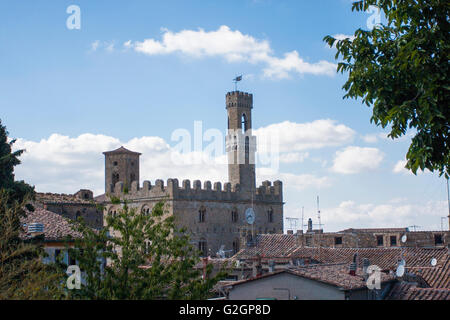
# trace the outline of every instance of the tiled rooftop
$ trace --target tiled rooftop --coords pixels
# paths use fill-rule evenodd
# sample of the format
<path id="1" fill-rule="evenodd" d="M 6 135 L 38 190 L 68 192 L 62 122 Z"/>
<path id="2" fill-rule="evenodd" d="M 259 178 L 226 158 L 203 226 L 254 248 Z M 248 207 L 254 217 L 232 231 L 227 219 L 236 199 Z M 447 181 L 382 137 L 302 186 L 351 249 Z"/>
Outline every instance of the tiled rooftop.
<path id="1" fill-rule="evenodd" d="M 292 274 L 338 287 L 347 290 L 352 290 L 366 287 L 366 283 L 363 276 L 362 269 L 358 268 L 355 276 L 349 274 L 348 264 L 327 264 L 325 265 L 313 265 L 282 270 L 264 274 L 260 276 L 238 281 L 223 283 L 227 286 L 233 286 L 268 277 L 286 272 Z M 394 276 L 382 273 L 381 276 L 381 281 L 384 282 L 394 280 Z"/>
<path id="2" fill-rule="evenodd" d="M 35 208 L 34 212 L 27 211 L 27 217 L 21 220 L 22 224 L 38 223 L 42 223 L 44 226 L 44 232 L 45 240 L 64 240 L 67 236 L 71 236 L 74 238 L 80 238 L 81 234 L 73 230 L 69 220 L 53 212 L 40 208 Z M 21 234 L 21 238 L 28 238 L 27 234 L 25 233 Z M 25 226 L 25 232 L 27 232 L 27 228 Z"/>
<path id="3" fill-rule="evenodd" d="M 235 255 L 235 259 L 241 259 L 252 258 L 258 254 L 263 257 L 278 257 L 276 258 L 286 257 L 296 249 L 297 245 L 297 238 L 295 235 L 283 234 L 266 234 L 262 235 L 257 235 L 256 240 L 257 245 L 252 247 L 248 247 L 241 250 Z"/>
<path id="4" fill-rule="evenodd" d="M 47 193 L 36 193 L 36 199 L 38 202 L 45 203 L 67 203 L 88 204 L 92 204 L 92 200 L 86 200 L 78 197 L 72 194 L 67 194 Z"/>
<path id="5" fill-rule="evenodd" d="M 408 283 L 400 282 L 395 284 L 393 288 L 387 297 L 388 300 L 450 300 L 450 289 L 440 288 L 420 288 Z"/>
<path id="6" fill-rule="evenodd" d="M 349 265 L 345 263 L 346 264 L 317 265 L 308 266 L 292 269 L 288 269 L 288 272 L 310 279 L 320 281 L 329 284 L 348 290 L 366 287 L 366 282 L 364 279 L 362 268 L 358 268 L 354 276 L 349 274 Z M 381 273 L 381 282 L 384 282 L 394 280 L 394 276 L 389 274 Z"/>
<path id="7" fill-rule="evenodd" d="M 436 288 L 445 288 L 450 289 L 450 265 L 448 248 L 414 248 L 410 247 L 406 248 L 397 247 L 363 248 L 333 248 L 301 247 L 296 244 L 296 235 L 270 234 L 272 235 L 259 235 L 258 238 L 257 246 L 243 249 L 234 256 L 235 259 L 247 260 L 254 260 L 258 253 L 264 263 L 270 258 L 277 262 L 287 261 L 299 259 L 312 260 L 324 264 L 351 263 L 355 254 L 357 254 L 358 267 L 362 267 L 363 258 L 367 258 L 371 264 L 379 266 L 383 270 L 396 270 L 399 260 L 404 259 L 406 263 L 407 271 L 419 275 L 426 281 L 429 286 Z M 431 267 L 431 258 L 437 259 L 437 266 Z"/>

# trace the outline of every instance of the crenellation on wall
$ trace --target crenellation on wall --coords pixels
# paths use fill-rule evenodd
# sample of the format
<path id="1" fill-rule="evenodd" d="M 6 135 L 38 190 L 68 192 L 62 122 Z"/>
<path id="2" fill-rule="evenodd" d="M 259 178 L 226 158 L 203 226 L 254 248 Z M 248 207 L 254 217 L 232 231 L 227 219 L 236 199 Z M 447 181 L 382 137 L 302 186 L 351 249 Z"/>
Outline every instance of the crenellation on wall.
<path id="1" fill-rule="evenodd" d="M 152 186 L 151 187 L 151 182 L 147 180 L 146 179 L 143 183 L 143 188 L 141 189 L 146 190 L 151 190 Z"/>
<path id="2" fill-rule="evenodd" d="M 193 189 L 196 190 L 201 190 L 201 181 L 199 180 L 194 180 L 193 183 Z"/>
<path id="3" fill-rule="evenodd" d="M 130 192 L 133 193 L 137 193 L 139 190 L 139 182 L 137 181 L 133 181 L 131 184 Z"/>
<path id="4" fill-rule="evenodd" d="M 190 184 L 190 180 L 186 179 L 184 179 L 182 185 L 183 185 L 182 189 L 186 190 L 190 190 L 191 189 Z"/>
<path id="5" fill-rule="evenodd" d="M 215 182 L 214 185 L 214 191 L 222 191 L 222 189 L 221 182 Z"/>
<path id="6" fill-rule="evenodd" d="M 282 202 L 282 183 L 278 180 L 274 182 L 266 181 L 262 182 L 262 185 L 255 189 L 254 192 L 242 191 L 240 184 L 234 184 L 227 182 L 223 184 L 223 189 L 221 182 L 215 182 L 212 188 L 211 181 L 206 181 L 202 184 L 201 180 L 193 180 L 192 189 L 188 179 L 183 180 L 181 188 L 177 179 L 169 178 L 165 186 L 163 179 L 157 179 L 154 185 L 149 181 L 144 181 L 141 188 L 136 180 L 131 185 L 131 189 L 126 191 L 124 183 L 120 180 L 114 187 L 114 196 L 126 196 L 127 199 L 140 198 L 147 198 L 168 196 L 175 200 L 180 199 L 231 201 L 251 200 L 255 201 L 270 202 Z"/>

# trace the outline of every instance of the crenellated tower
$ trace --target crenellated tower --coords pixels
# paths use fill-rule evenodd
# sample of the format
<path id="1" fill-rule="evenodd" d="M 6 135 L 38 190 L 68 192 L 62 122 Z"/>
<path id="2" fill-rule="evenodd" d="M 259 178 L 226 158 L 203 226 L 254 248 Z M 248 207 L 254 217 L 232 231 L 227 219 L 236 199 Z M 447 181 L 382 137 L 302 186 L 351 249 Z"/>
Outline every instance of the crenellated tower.
<path id="1" fill-rule="evenodd" d="M 252 94 L 238 91 L 235 91 L 226 93 L 226 106 L 228 117 L 228 132 L 226 138 L 226 148 L 228 159 L 228 171 L 229 181 L 232 185 L 239 184 L 242 192 L 251 192 L 255 190 L 256 183 L 255 176 L 255 164 L 256 142 L 256 137 L 252 135 L 252 115 L 251 111 L 253 107 L 253 98 Z"/>

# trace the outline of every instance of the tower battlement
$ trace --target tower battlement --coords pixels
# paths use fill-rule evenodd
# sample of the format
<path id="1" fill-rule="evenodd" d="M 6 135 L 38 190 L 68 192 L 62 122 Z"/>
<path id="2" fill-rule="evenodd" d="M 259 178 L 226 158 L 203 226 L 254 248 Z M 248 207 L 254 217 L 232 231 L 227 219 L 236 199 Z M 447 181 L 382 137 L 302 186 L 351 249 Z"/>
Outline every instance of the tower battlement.
<path id="1" fill-rule="evenodd" d="M 282 202 L 282 182 L 278 180 L 273 182 L 267 181 L 262 182 L 261 186 L 257 187 L 253 194 L 241 190 L 240 184 L 223 183 L 223 188 L 221 182 L 216 182 L 213 184 L 209 181 L 204 181 L 203 186 L 200 180 L 194 180 L 191 187 L 191 180 L 183 180 L 180 186 L 178 179 L 168 179 L 166 185 L 162 179 L 158 179 L 153 186 L 150 181 L 144 181 L 141 187 L 137 181 L 131 182 L 131 189 L 125 192 L 123 182 L 117 182 L 113 189 L 115 191 L 109 195 L 124 198 L 128 200 L 140 199 L 138 200 L 149 199 L 167 198 L 167 200 L 178 200 L 233 201 L 248 201 L 273 202 Z"/>
<path id="2" fill-rule="evenodd" d="M 253 95 L 249 93 L 245 92 L 235 91 L 231 91 L 233 92 L 228 92 L 226 95 L 226 108 L 233 107 L 250 108 L 251 110 L 253 103 Z"/>

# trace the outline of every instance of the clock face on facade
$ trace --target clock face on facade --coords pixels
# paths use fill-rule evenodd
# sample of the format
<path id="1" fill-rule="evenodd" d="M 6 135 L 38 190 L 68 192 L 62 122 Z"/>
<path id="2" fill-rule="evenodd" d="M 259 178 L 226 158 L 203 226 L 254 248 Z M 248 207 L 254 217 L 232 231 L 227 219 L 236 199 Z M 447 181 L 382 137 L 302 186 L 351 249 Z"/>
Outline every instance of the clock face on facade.
<path id="1" fill-rule="evenodd" d="M 254 208 L 247 208 L 245 212 L 245 218 L 247 223 L 251 225 L 254 223 L 255 219 L 255 213 L 253 209 Z"/>

